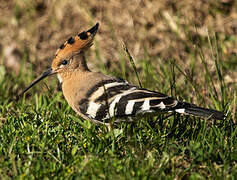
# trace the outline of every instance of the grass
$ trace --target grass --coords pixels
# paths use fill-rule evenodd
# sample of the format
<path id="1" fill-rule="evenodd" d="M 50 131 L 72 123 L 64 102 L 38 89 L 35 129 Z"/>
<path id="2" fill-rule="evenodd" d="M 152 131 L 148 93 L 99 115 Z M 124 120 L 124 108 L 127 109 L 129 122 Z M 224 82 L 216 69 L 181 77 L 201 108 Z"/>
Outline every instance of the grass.
<path id="1" fill-rule="evenodd" d="M 209 92 L 210 107 L 225 111 L 228 117 L 223 121 L 206 120 L 175 114 L 170 116 L 162 115 L 152 118 L 144 118 L 136 123 L 128 124 L 122 123 L 108 131 L 104 126 L 96 126 L 88 121 L 84 121 L 75 114 L 64 99 L 61 92 L 53 92 L 47 89 L 42 83 L 29 92 L 28 96 L 16 102 L 13 99 L 18 89 L 33 80 L 34 73 L 28 74 L 22 70 L 18 76 L 6 73 L 1 65 L 1 70 L 5 77 L 1 79 L 0 100 L 1 117 L 0 126 L 0 179 L 14 178 L 19 179 L 37 179 L 48 178 L 62 179 L 66 178 L 91 179 L 172 179 L 176 178 L 181 179 L 204 179 L 208 178 L 215 179 L 237 179 L 237 142 L 236 114 L 236 93 L 236 89 L 229 91 L 222 78 L 222 65 L 214 53 L 216 74 L 212 76 L 206 67 L 204 55 L 202 63 L 207 84 L 200 86 L 206 86 Z M 190 77 L 173 61 L 165 64 L 152 66 L 152 57 L 147 56 L 139 66 L 143 68 L 139 75 L 144 87 L 175 95 L 188 100 L 192 99 L 187 95 L 194 90 L 196 96 L 201 97 L 204 95 L 199 90 L 199 86 L 192 81 L 196 77 Z M 134 65 L 136 72 L 128 71 L 130 81 L 137 82 L 136 77 L 137 69 Z M 186 84 L 176 84 L 176 79 L 181 76 L 186 80 Z M 221 93 L 216 93 L 215 84 L 221 87 Z M 51 89 L 55 89 L 56 83 L 47 83 Z M 119 72 L 111 72 L 107 68 L 107 74 L 119 74 Z M 202 103 L 205 98 L 200 98 L 198 103 Z M 219 79 L 214 83 L 216 75 Z M 35 93 L 42 89 L 43 93 Z"/>
<path id="2" fill-rule="evenodd" d="M 174 3 L 169 0 L 165 3 L 160 1 L 142 1 L 135 6 L 125 1 L 109 1 L 105 3 L 92 0 L 88 1 L 37 1 L 27 0 L 25 1 L 12 1 L 2 3 L 2 16 L 0 20 L 1 31 L 0 54 L 0 179 L 237 179 L 237 114 L 236 57 L 236 37 L 233 20 L 236 16 L 235 1 L 218 2 L 216 1 L 192 3 L 186 0 Z M 135 123 L 123 123 L 112 127 L 110 132 L 105 126 L 97 126 L 80 118 L 68 105 L 57 85 L 56 77 L 50 77 L 31 89 L 22 99 L 16 101 L 16 95 L 34 79 L 38 73 L 42 73 L 44 67 L 49 66 L 53 54 L 58 47 L 65 39 L 99 20 L 101 24 L 100 30 L 95 38 L 95 44 L 92 48 L 88 63 L 92 70 L 98 69 L 104 73 L 121 77 L 138 86 L 161 92 L 185 101 L 194 103 L 203 107 L 224 111 L 228 117 L 223 121 L 215 121 L 211 119 L 203 119 L 175 114 L 166 114 L 151 118 L 145 117 Z M 11 43 L 19 45 L 14 49 L 19 51 L 20 56 L 19 67 L 19 71 L 6 68 L 5 62 L 9 59 L 4 53 L 4 48 L 8 48 Z M 210 32 L 202 32 L 207 26 Z M 121 38 L 125 41 L 123 49 Z"/>

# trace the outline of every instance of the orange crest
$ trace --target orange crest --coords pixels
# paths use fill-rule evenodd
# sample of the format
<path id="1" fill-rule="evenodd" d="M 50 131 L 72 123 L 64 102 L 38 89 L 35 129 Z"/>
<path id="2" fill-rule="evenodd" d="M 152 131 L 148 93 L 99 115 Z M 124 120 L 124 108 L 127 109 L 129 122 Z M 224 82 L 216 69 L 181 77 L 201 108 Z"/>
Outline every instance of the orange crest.
<path id="1" fill-rule="evenodd" d="M 69 56 L 75 54 L 77 54 L 88 48 L 92 45 L 92 42 L 94 37 L 97 32 L 99 25 L 99 23 L 97 23 L 97 24 L 87 31 L 84 31 L 80 33 L 73 38 L 74 37 L 70 37 L 64 44 L 63 43 L 60 47 L 56 52 L 55 57 L 55 59 L 68 57 Z"/>

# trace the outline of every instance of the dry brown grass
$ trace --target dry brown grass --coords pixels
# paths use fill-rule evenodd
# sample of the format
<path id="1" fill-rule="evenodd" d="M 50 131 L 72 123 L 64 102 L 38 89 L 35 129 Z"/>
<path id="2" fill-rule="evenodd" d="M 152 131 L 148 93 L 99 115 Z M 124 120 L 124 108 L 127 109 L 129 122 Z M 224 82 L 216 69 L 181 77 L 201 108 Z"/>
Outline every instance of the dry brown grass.
<path id="1" fill-rule="evenodd" d="M 198 46 L 201 46 L 209 65 L 210 69 L 214 69 L 214 64 L 210 48 L 207 43 L 208 31 L 212 37 L 215 31 L 217 37 L 217 41 L 223 56 L 219 58 L 223 61 L 234 62 L 237 52 L 237 42 L 236 38 L 237 32 L 237 5 L 235 0 L 223 0 L 219 1 L 213 0 L 208 1 L 203 0 L 195 1 L 186 0 L 180 1 L 169 0 L 165 1 L 149 0 L 151 1 L 137 0 L 126 1 L 124 0 L 95 0 L 85 1 L 67 0 L 69 1 L 57 0 L 48 1 L 40 0 L 23 0 L 25 1 L 16 0 L 14 1 L 1 1 L 0 22 L 0 47 L 2 50 L 5 64 L 12 67 L 16 72 L 19 68 L 20 61 L 22 56 L 26 56 L 27 61 L 34 64 L 37 72 L 41 72 L 46 66 L 50 66 L 51 60 L 56 50 L 68 37 L 88 28 L 98 21 L 101 25 L 96 41 L 96 45 L 92 49 L 90 56 L 93 61 L 89 60 L 90 66 L 103 62 L 104 63 L 116 65 L 120 60 L 122 49 L 122 40 L 126 42 L 130 51 L 136 59 L 138 61 L 143 58 L 145 52 L 156 59 L 161 58 L 166 64 L 169 59 L 173 59 L 185 69 L 190 62 L 190 58 L 193 58 L 201 63 Z M 226 80 L 231 83 L 236 82 L 236 73 L 226 71 L 225 76 Z M 95 50 L 99 53 L 100 61 L 94 61 L 96 55 Z"/>

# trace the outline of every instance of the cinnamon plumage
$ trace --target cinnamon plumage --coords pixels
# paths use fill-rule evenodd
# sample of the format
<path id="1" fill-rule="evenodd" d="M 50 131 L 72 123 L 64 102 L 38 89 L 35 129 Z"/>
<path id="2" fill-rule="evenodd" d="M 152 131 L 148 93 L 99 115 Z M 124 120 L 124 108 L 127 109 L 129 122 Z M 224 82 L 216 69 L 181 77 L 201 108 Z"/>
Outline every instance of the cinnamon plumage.
<path id="1" fill-rule="evenodd" d="M 58 49 L 52 62 L 51 68 L 45 72 L 28 86 L 21 94 L 25 93 L 30 88 L 41 80 L 50 75 L 57 74 L 58 78 L 62 85 L 62 90 L 65 98 L 74 111 L 78 112 L 78 115 L 85 119 L 90 120 L 96 123 L 102 123 L 106 124 L 111 122 L 112 119 L 113 122 L 126 121 L 130 121 L 148 114 L 152 115 L 156 115 L 160 113 L 165 113 L 174 112 L 182 114 L 193 115 L 202 118 L 224 119 L 225 116 L 223 112 L 211 109 L 202 108 L 190 103 L 182 102 L 175 99 L 164 94 L 135 86 L 122 79 L 105 75 L 101 73 L 90 71 L 88 67 L 83 53 L 91 46 L 98 29 L 99 25 L 98 23 L 87 31 L 83 31 L 74 37 L 71 37 Z"/>

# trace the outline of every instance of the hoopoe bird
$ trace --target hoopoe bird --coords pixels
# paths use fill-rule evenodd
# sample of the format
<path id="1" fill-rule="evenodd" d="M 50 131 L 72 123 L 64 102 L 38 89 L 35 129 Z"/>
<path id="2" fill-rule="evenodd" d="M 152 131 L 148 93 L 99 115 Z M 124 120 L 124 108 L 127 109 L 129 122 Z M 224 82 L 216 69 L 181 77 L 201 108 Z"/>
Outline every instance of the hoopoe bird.
<path id="1" fill-rule="evenodd" d="M 130 121 L 148 114 L 153 115 L 160 113 L 176 112 L 182 114 L 193 115 L 202 118 L 212 118 L 221 120 L 225 117 L 224 113 L 216 110 L 203 108 L 189 103 L 179 101 L 164 94 L 135 86 L 122 79 L 105 75 L 101 73 L 90 71 L 88 67 L 83 53 L 91 46 L 98 29 L 99 25 L 98 23 L 87 31 L 83 31 L 74 37 L 70 37 L 57 51 L 52 62 L 50 69 L 46 71 L 39 77 L 32 82 L 21 94 L 21 95 L 37 83 L 46 77 L 57 73 L 57 75 L 62 87 L 63 94 L 68 103 L 77 114 L 86 120 L 90 120 L 96 123 L 109 124 L 114 118 L 113 122 Z"/>

